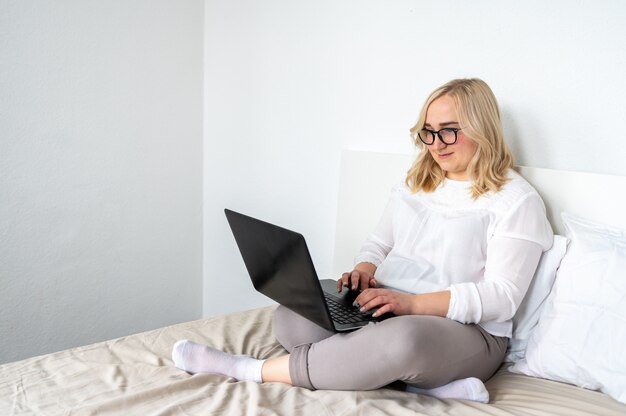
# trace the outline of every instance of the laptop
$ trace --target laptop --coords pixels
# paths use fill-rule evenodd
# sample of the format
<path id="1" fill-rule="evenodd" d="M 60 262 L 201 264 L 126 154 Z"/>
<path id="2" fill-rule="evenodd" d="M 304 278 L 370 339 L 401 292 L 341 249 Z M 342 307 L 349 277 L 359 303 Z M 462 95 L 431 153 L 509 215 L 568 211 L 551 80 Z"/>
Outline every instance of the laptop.
<path id="1" fill-rule="evenodd" d="M 353 304 L 359 292 L 344 288 L 340 294 L 337 290 L 337 281 L 330 279 L 319 280 L 304 238 L 301 234 L 225 208 L 227 219 L 253 284 L 256 290 L 307 319 L 330 331 L 339 332 L 353 331 L 373 321 L 380 321 L 394 315 L 386 314 L 376 318 L 372 317 L 373 310 L 362 314 Z"/>

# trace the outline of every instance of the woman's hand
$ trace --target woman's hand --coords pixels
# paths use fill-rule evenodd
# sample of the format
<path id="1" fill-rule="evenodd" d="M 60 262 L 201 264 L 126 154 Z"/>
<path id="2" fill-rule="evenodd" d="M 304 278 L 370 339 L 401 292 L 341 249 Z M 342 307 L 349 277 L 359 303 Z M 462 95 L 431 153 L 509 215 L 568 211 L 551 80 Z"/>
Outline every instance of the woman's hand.
<path id="1" fill-rule="evenodd" d="M 373 317 L 377 317 L 385 313 L 391 312 L 396 315 L 402 315 L 415 314 L 415 295 L 407 294 L 385 289 L 366 289 L 356 298 L 355 303 L 360 306 L 360 311 L 365 312 L 378 307 L 379 309 L 374 312 Z"/>
<path id="2" fill-rule="evenodd" d="M 337 281 L 337 288 L 338 292 L 341 292 L 343 287 L 347 287 L 353 290 L 364 290 L 371 287 L 376 287 L 377 283 L 373 273 L 355 268 L 355 269 L 350 272 L 343 273 L 341 278 Z"/>
<path id="3" fill-rule="evenodd" d="M 366 289 L 354 300 L 362 312 L 368 311 L 374 308 L 380 308 L 372 315 L 375 317 L 390 312 L 396 315 L 431 315 L 435 316 L 446 317 L 448 312 L 451 296 L 451 292 L 447 290 L 436 292 L 421 294 L 408 294 L 386 289 Z"/>

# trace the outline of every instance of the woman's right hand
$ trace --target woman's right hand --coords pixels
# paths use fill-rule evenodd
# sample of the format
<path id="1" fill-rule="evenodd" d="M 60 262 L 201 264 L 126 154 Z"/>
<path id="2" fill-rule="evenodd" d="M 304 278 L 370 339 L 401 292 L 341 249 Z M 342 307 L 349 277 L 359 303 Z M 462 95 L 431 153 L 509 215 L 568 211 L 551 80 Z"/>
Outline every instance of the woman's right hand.
<path id="1" fill-rule="evenodd" d="M 343 273 L 341 278 L 337 281 L 337 288 L 338 292 L 342 291 L 343 287 L 347 287 L 354 291 L 359 290 L 364 290 L 368 288 L 377 288 L 377 282 L 373 274 L 368 271 L 362 270 L 356 268 L 350 272 Z"/>

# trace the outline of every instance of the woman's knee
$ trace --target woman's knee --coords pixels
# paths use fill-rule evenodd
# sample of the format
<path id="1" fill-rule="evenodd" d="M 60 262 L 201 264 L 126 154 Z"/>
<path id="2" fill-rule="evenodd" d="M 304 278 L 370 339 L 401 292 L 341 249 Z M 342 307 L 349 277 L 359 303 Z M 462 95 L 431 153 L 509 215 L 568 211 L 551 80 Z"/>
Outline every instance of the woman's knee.
<path id="1" fill-rule="evenodd" d="M 407 316 L 384 321 L 387 326 L 386 332 L 390 335 L 388 339 L 393 339 L 394 341 L 387 344 L 389 349 L 396 355 L 406 358 L 415 356 L 419 352 L 424 352 L 432 347 L 434 341 L 437 337 L 437 325 L 436 320 L 445 318 L 426 316 Z"/>
<path id="2" fill-rule="evenodd" d="M 293 312 L 286 308 L 279 305 L 275 311 L 273 316 L 272 323 L 273 332 L 276 339 L 282 346 L 290 352 L 294 347 L 290 339 L 290 327 L 292 327 L 291 321 L 293 320 Z"/>
<path id="3" fill-rule="evenodd" d="M 385 352 L 385 360 L 390 367 L 394 367 L 401 380 L 428 387 L 445 384 L 447 375 L 441 373 L 440 368 L 444 365 L 440 362 L 443 351 L 440 351 L 441 343 L 440 333 L 437 329 L 439 324 L 436 320 L 445 318 L 431 317 L 422 317 L 415 319 L 402 319 L 392 323 L 393 319 L 389 320 L 390 325 L 388 331 L 393 335 L 388 338 L 394 341 L 386 343 Z"/>
<path id="4" fill-rule="evenodd" d="M 477 377 L 483 380 L 489 377 L 498 366 L 501 360 L 499 340 L 493 339 L 499 349 L 489 344 L 492 337 L 476 326 L 462 324 L 442 318 L 430 316 L 404 319 L 392 322 L 396 318 L 389 320 L 391 324 L 387 329 L 390 339 L 394 339 L 394 343 L 389 343 L 386 352 L 390 365 L 394 365 L 402 376 L 401 380 L 426 388 L 437 387 L 459 378 Z"/>
<path id="5" fill-rule="evenodd" d="M 333 335 L 333 333 L 322 328 L 312 322 L 283 306 L 279 306 L 276 310 L 273 317 L 273 328 L 274 336 L 278 341 L 287 351 L 291 352 L 293 348 L 299 345 L 317 342 L 327 338 Z"/>

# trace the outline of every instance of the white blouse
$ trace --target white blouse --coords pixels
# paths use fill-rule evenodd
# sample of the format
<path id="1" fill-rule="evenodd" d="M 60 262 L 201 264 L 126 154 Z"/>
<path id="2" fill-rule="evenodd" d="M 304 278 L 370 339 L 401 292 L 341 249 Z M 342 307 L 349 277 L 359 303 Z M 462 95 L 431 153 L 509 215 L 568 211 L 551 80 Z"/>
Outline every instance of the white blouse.
<path id="1" fill-rule="evenodd" d="M 547 219 L 543 202 L 533 187 L 514 171 L 509 170 L 510 181 L 497 193 L 490 192 L 476 199 L 471 197 L 471 183 L 446 179 L 433 193 L 420 192 L 413 194 L 403 183 L 394 187 L 381 219 L 373 234 L 365 241 L 354 263 L 368 262 L 377 266 L 375 277 L 383 285 L 413 293 L 425 293 L 448 290 L 452 293 L 447 317 L 462 323 L 478 323 L 492 335 L 510 337 L 512 333 L 512 318 L 526 293 L 542 252 L 550 248 L 553 240 L 553 232 Z"/>

